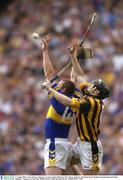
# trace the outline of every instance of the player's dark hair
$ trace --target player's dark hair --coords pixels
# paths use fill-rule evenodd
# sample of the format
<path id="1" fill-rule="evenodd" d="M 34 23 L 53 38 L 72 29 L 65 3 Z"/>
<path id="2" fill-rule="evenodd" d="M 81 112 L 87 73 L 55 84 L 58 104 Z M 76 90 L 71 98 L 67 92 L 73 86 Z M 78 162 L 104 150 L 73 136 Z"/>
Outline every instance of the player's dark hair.
<path id="1" fill-rule="evenodd" d="M 75 86 L 73 82 L 68 80 L 67 80 L 62 84 L 61 89 L 62 89 L 64 94 L 67 95 L 72 95 L 73 94 L 75 90 Z"/>

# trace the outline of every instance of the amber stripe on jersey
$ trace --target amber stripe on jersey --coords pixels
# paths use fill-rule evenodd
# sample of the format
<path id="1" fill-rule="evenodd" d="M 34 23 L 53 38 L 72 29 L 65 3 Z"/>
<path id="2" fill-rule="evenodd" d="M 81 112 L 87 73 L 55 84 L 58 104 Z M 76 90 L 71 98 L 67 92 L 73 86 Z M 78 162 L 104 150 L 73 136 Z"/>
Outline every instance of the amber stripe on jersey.
<path id="1" fill-rule="evenodd" d="M 97 141 L 99 134 L 99 130 L 100 116 L 102 109 L 102 105 L 101 100 L 93 98 L 94 97 L 88 97 L 87 100 L 89 109 L 86 111 L 81 111 L 83 112 L 79 113 L 78 124 L 77 122 L 77 127 L 81 140 L 95 142 L 93 141 Z M 82 106 L 81 104 L 81 108 L 82 110 Z"/>

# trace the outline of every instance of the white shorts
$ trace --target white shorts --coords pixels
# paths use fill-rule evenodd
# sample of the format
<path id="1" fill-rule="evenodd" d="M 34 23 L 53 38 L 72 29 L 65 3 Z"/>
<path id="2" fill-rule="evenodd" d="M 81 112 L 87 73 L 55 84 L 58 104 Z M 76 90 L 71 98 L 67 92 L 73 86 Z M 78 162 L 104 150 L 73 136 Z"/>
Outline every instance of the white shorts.
<path id="1" fill-rule="evenodd" d="M 54 141 L 51 145 L 51 140 L 49 139 L 47 139 L 47 141 L 44 147 L 44 168 L 51 167 L 58 167 L 62 169 L 66 169 L 66 167 L 70 164 L 72 156 L 73 156 L 73 146 L 67 139 L 61 138 L 55 138 L 55 143 Z M 53 147 L 54 149 L 51 148 Z"/>
<path id="2" fill-rule="evenodd" d="M 100 140 L 97 141 L 98 152 L 97 157 L 98 155 L 98 160 L 94 161 L 93 162 L 92 155 L 92 147 L 90 142 L 82 141 L 81 142 L 80 138 L 77 138 L 77 142 L 73 145 L 74 147 L 73 146 L 74 150 L 74 155 L 75 157 L 79 157 L 81 162 L 82 168 L 86 170 L 98 170 L 101 166 L 102 162 L 103 152 L 102 144 Z"/>

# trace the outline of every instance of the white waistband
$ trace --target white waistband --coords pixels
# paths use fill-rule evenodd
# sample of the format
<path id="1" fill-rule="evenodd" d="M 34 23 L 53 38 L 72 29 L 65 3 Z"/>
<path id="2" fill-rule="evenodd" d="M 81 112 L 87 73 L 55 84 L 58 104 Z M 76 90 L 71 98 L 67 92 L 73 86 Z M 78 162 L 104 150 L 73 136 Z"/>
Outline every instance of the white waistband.
<path id="1" fill-rule="evenodd" d="M 68 139 L 64 138 L 54 138 L 55 140 L 55 142 L 68 142 Z M 47 142 L 51 142 L 51 139 L 46 139 Z"/>
<path id="2" fill-rule="evenodd" d="M 87 141 L 83 141 L 79 138 L 81 137 L 77 137 L 77 141 L 80 141 L 85 143 L 86 144 L 90 144 L 92 142 Z M 97 141 L 97 143 L 100 143 L 101 142 L 99 138 Z"/>

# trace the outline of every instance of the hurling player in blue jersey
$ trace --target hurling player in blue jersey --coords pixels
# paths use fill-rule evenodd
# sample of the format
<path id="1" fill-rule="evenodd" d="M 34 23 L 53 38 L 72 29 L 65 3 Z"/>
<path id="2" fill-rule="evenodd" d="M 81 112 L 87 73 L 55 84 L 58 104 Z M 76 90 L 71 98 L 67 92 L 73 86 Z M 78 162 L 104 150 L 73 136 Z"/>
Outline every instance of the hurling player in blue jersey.
<path id="1" fill-rule="evenodd" d="M 68 136 L 70 128 L 71 123 L 72 124 L 75 114 L 68 106 L 64 106 L 63 104 L 58 101 L 49 93 L 49 96 L 51 104 L 48 110 L 45 122 L 45 129 L 46 143 L 44 149 L 44 166 L 46 175 L 62 175 L 64 171 L 70 163 L 71 159 L 73 155 L 73 150 L 72 145 L 68 140 Z M 49 57 L 48 50 L 48 43 L 50 39 L 50 35 L 47 35 L 46 37 L 42 39 L 42 43 L 43 57 L 43 63 L 44 71 L 46 79 L 50 80 L 55 74 L 55 72 Z M 75 86 L 73 82 L 71 81 L 65 81 L 60 85 L 56 83 L 52 84 L 52 87 L 60 93 L 66 95 L 71 98 L 72 98 L 75 90 Z"/>

